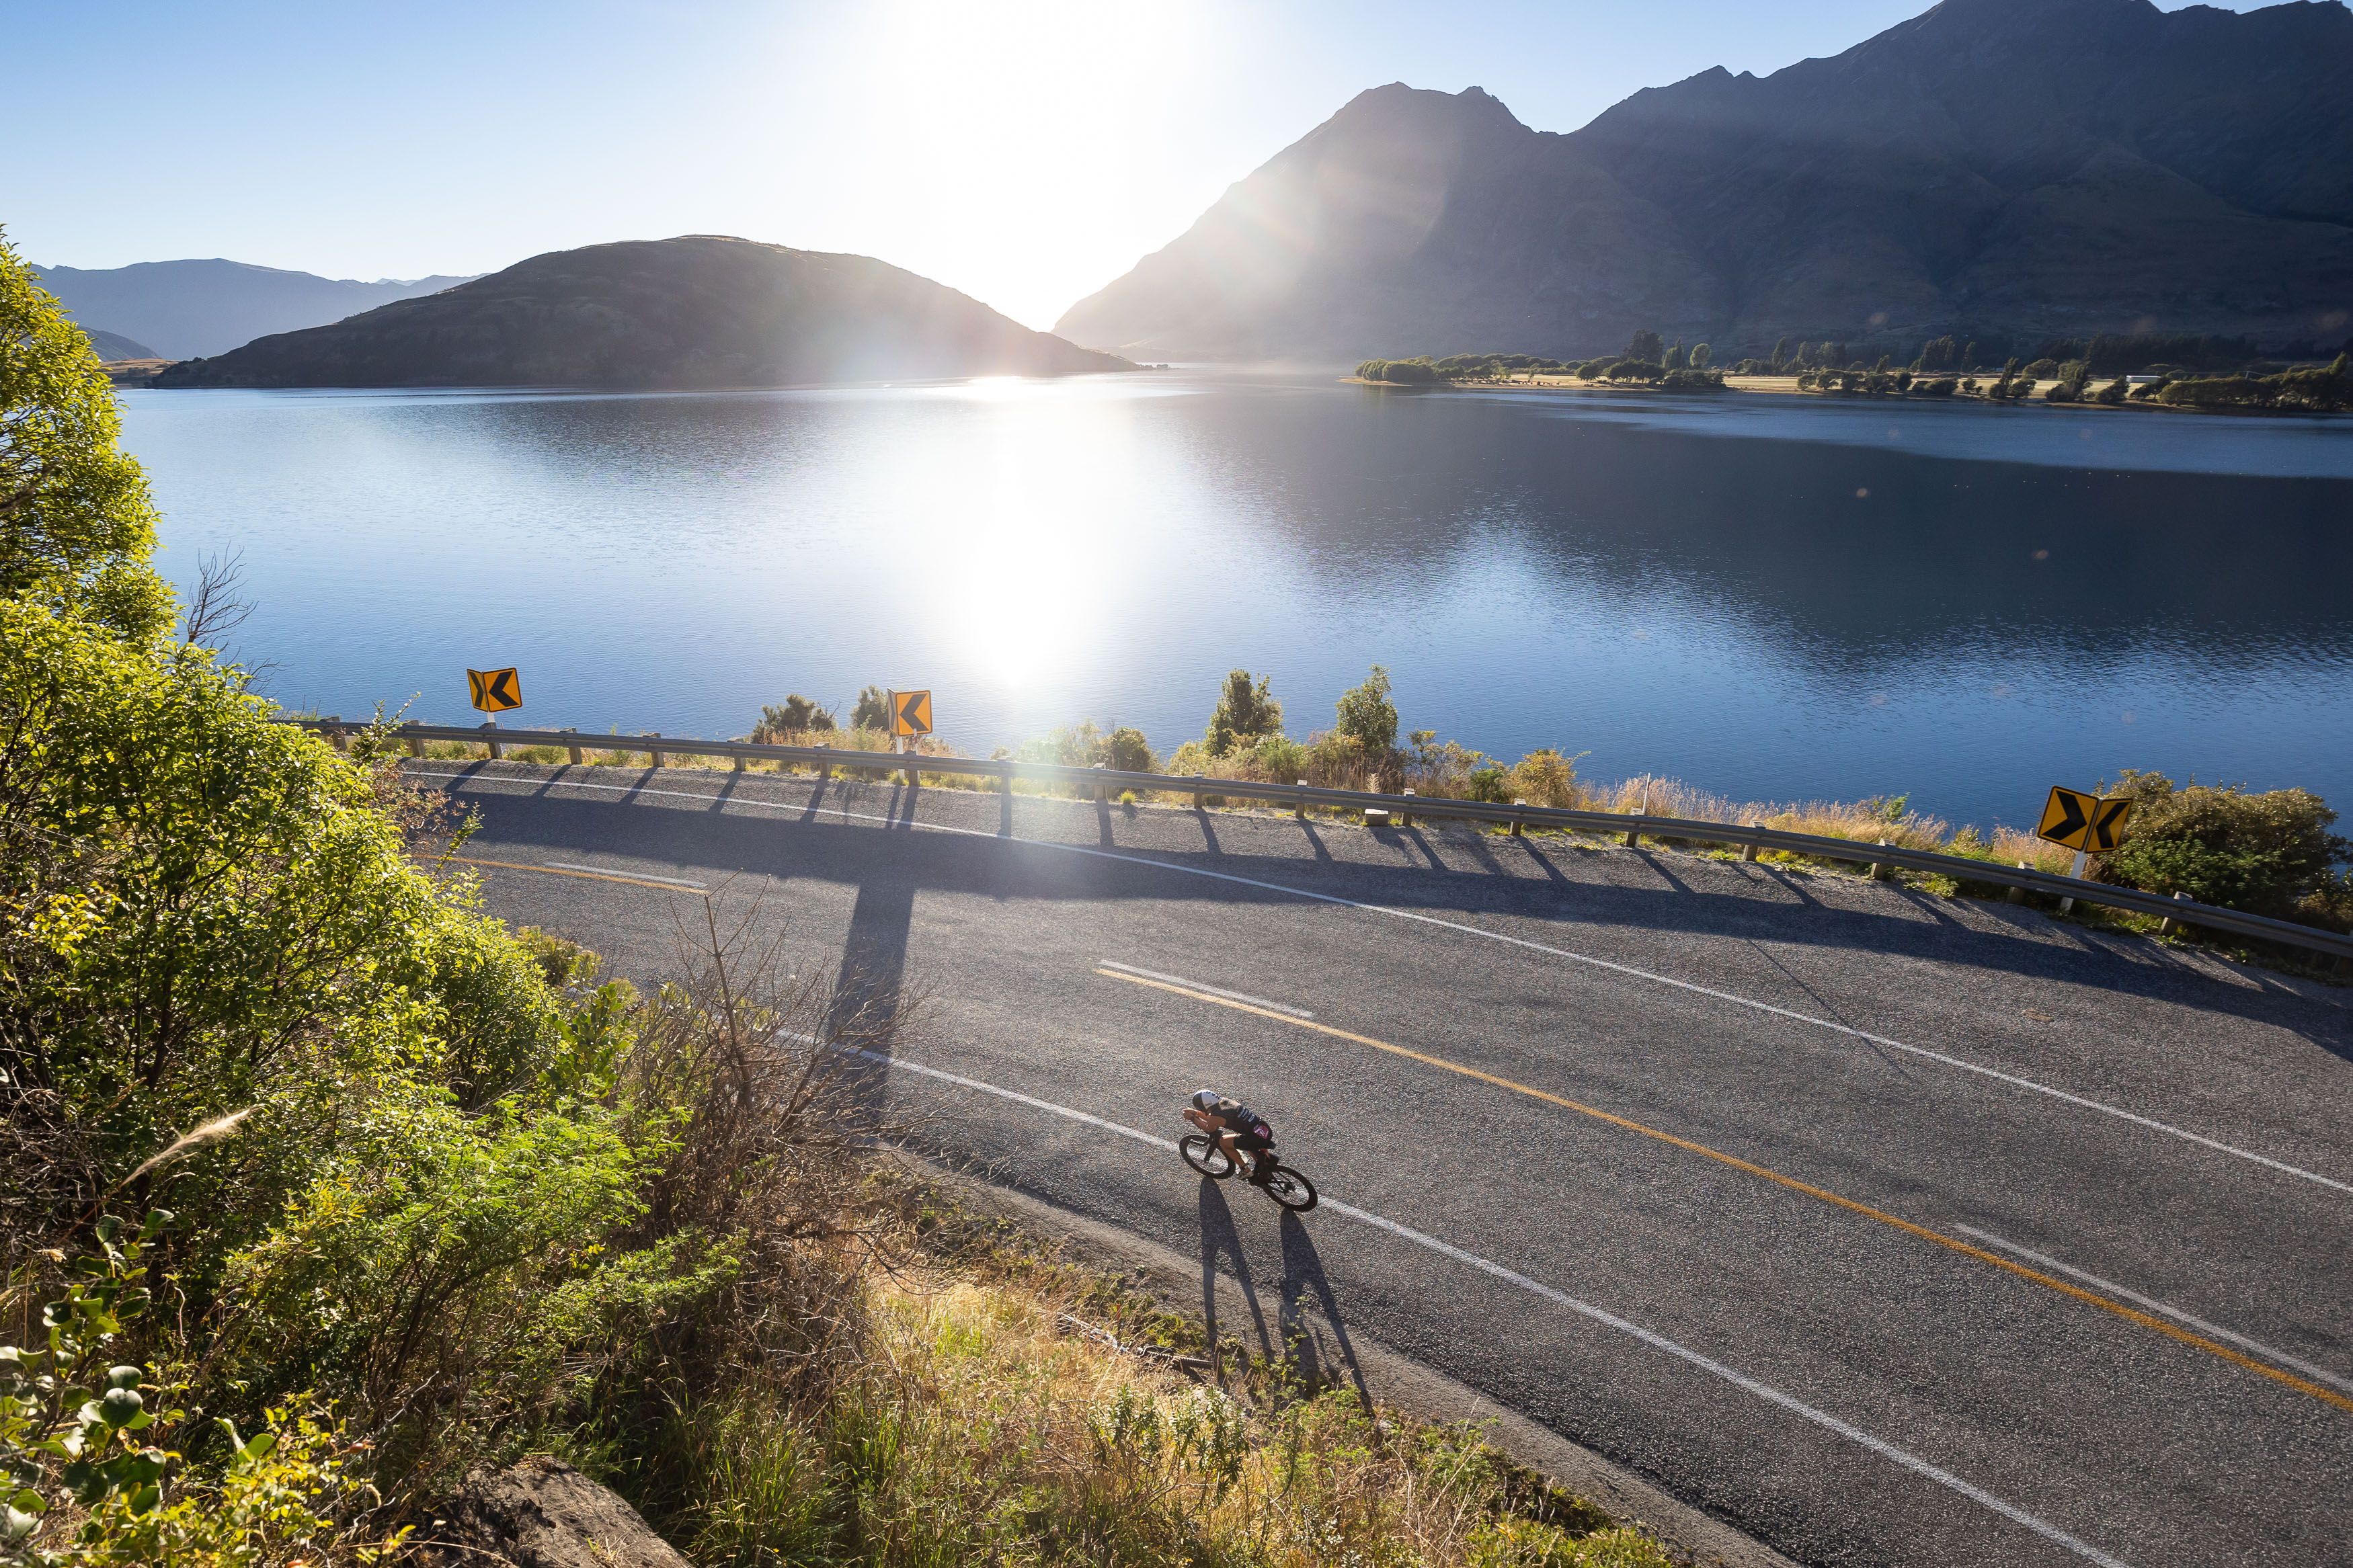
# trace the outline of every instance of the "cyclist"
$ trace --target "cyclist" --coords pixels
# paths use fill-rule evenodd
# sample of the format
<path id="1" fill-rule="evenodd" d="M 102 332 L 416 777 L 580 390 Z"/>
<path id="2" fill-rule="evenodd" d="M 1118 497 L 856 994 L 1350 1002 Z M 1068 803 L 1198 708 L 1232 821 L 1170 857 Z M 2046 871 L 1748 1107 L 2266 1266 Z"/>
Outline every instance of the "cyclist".
<path id="1" fill-rule="evenodd" d="M 1242 1153 L 1250 1154 L 1249 1180 L 1264 1186 L 1278 1165 L 1271 1128 L 1261 1116 L 1240 1101 L 1208 1088 L 1194 1094 L 1184 1118 L 1203 1131 L 1216 1136 L 1223 1152 L 1238 1166 L 1243 1164 Z"/>

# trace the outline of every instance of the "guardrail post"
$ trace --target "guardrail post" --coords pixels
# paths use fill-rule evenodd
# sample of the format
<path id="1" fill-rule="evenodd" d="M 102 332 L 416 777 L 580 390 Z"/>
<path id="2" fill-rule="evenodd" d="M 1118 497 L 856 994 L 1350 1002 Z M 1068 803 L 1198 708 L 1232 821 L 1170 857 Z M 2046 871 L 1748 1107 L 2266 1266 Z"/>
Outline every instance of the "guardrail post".
<path id="1" fill-rule="evenodd" d="M 1647 813 L 1638 812 L 1630 815 L 1638 820 L 1627 829 L 1623 842 L 1626 847 L 1639 847 L 1641 831 L 1640 819 Z"/>
<path id="2" fill-rule="evenodd" d="M 1887 868 L 1884 862 L 1874 861 L 1869 864 L 1868 872 L 1870 879 L 1877 880 L 1884 879 Z M 1877 841 L 1877 847 L 1885 847 L 1889 845 L 1887 839 L 1882 838 Z"/>
<path id="3" fill-rule="evenodd" d="M 1757 861 L 1762 844 L 1757 837 L 1752 837 L 1746 845 L 1743 851 L 1742 859 L 1744 863 L 1754 863 Z M 1762 823 L 1753 823 L 1748 825 L 1752 834 L 1762 833 Z"/>
<path id="4" fill-rule="evenodd" d="M 503 749 L 495 733 L 498 727 L 495 721 L 486 721 L 480 728 L 486 732 L 486 742 L 491 760 L 498 760 L 503 757 Z"/>
<path id="5" fill-rule="evenodd" d="M 1103 780 L 1098 779 L 1093 784 L 1093 794 L 1096 804 L 1100 805 L 1109 803 L 1107 786 Z M 1100 773 L 1105 764 L 1099 763 L 1091 765 L 1092 770 Z"/>
<path id="6" fill-rule="evenodd" d="M 1008 761 L 1003 777 L 1003 786 L 1001 795 L 999 837 L 1012 837 L 1015 772 L 1012 764 Z"/>
<path id="7" fill-rule="evenodd" d="M 1303 793 L 1296 798 L 1294 814 L 1296 818 L 1303 820 L 1306 818 L 1308 803 Z M 1303 791 L 1309 787 L 1309 782 L 1303 778 L 1297 781 L 1297 787 Z"/>
<path id="8" fill-rule="evenodd" d="M 583 748 L 575 742 L 567 746 L 568 762 L 573 764 L 581 764 L 584 761 Z M 576 733 L 576 727 L 566 727 L 565 733 Z"/>
<path id="9" fill-rule="evenodd" d="M 2014 885 L 2007 891 L 2006 901 L 2014 905 L 2025 902 L 2026 889 L 2022 887 Z M 2021 860 L 2016 863 L 2017 868 L 2022 871 L 2028 869 L 2027 863 Z"/>
<path id="10" fill-rule="evenodd" d="M 659 769 L 666 765 L 666 753 L 657 747 L 649 749 L 651 768 Z M 660 737 L 660 732 L 642 732 L 642 738 L 658 741 Z"/>
<path id="11" fill-rule="evenodd" d="M 739 753 L 733 757 L 733 772 L 742 772 L 745 770 L 748 760 Z"/>
<path id="12" fill-rule="evenodd" d="M 2088 860 L 2087 851 L 2077 850 L 2069 876 L 2079 880 L 2083 878 Z M 2062 898 L 2058 911 L 2063 914 L 2072 912 L 2075 900 L 2072 894 Z"/>
<path id="13" fill-rule="evenodd" d="M 1508 820 L 1508 835 L 1514 837 L 1522 837 L 1524 830 L 1524 821 L 1515 815 Z M 1515 809 L 1525 805 L 1525 800 L 1515 798 L 1511 804 Z"/>
<path id="14" fill-rule="evenodd" d="M 332 746 L 340 752 L 348 752 L 348 738 L 339 728 L 333 728 L 341 723 L 340 715 L 328 715 L 322 728 Z"/>
<path id="15" fill-rule="evenodd" d="M 1194 783 L 1193 794 L 1193 808 L 1197 813 L 1206 810 L 1206 795 L 1202 782 L 1205 776 L 1198 773 L 1192 775 Z"/>
<path id="16" fill-rule="evenodd" d="M 423 740 L 412 733 L 406 737 L 407 754 L 413 758 L 422 758 L 425 754 Z"/>
<path id="17" fill-rule="evenodd" d="M 1398 825 L 1402 828 L 1409 828 L 1414 825 L 1409 807 L 1399 810 L 1398 816 Z M 1409 798 L 1414 797 L 1416 792 L 1410 787 L 1407 787 L 1402 790 L 1403 795 Z"/>
<path id="18" fill-rule="evenodd" d="M 2168 914 L 2161 919 L 2158 930 L 2160 935 L 2168 935 L 2174 933 L 2179 928 L 2179 922 L 2175 916 Z M 2170 896 L 2176 902 L 2188 901 L 2188 894 L 2178 890 Z"/>

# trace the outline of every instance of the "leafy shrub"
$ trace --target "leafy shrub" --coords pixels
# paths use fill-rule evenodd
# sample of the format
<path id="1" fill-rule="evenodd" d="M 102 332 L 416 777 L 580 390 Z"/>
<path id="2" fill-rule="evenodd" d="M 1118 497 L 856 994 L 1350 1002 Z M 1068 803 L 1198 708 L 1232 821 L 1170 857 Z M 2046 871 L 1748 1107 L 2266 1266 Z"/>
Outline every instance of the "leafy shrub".
<path id="1" fill-rule="evenodd" d="M 791 693 L 782 705 L 763 705 L 761 719 L 749 736 L 755 743 L 771 744 L 790 743 L 787 738 L 813 731 L 833 731 L 838 726 L 833 711 L 797 693 Z M 882 720 L 887 723 L 887 711 Z"/>
<path id="2" fill-rule="evenodd" d="M 886 732 L 892 726 L 889 694 L 886 689 L 875 685 L 868 685 L 861 689 L 853 707 L 851 728 Z"/>
<path id="3" fill-rule="evenodd" d="M 1368 754 L 1384 754 L 1395 749 L 1398 732 L 1398 714 L 1390 696 L 1391 683 L 1385 667 L 1374 664 L 1366 681 L 1341 696 L 1336 705 L 1335 732 L 1356 741 Z"/>
<path id="4" fill-rule="evenodd" d="M 1555 749 L 1544 748 L 1525 755 L 1510 772 L 1510 785 L 1514 797 L 1534 805 L 1567 809 L 1577 806 L 1583 798 L 1575 775 L 1575 759 L 1565 757 Z"/>
<path id="5" fill-rule="evenodd" d="M 1157 760 L 1145 734 L 1134 727 L 1120 727 L 1113 730 L 1103 739 L 1102 760 L 1110 769 L 1136 773 L 1150 773 L 1157 770 Z"/>
<path id="6" fill-rule="evenodd" d="M 87 618 L 118 635 L 140 641 L 161 634 L 173 616 L 169 592 L 146 562 L 153 544 L 155 516 L 142 472 L 118 447 L 119 419 L 114 390 L 88 339 L 38 283 L 12 246 L 0 237 L 0 475 L 5 475 L 5 535 L 0 535 L 0 597 L 20 598 Z"/>
<path id="7" fill-rule="evenodd" d="M 1306 749 L 1298 742 L 1280 734 L 1261 737 L 1251 751 L 1251 762 L 1261 778 L 1281 782 L 1293 782 L 1307 775 L 1308 761 Z"/>
<path id="8" fill-rule="evenodd" d="M 1271 675 L 1253 679 L 1248 669 L 1237 668 L 1229 671 L 1212 712 L 1204 741 L 1211 757 L 1224 757 L 1238 747 L 1248 749 L 1265 738 L 1282 733 L 1282 706 L 1271 693 Z"/>
<path id="9" fill-rule="evenodd" d="M 2299 789 L 2251 793 L 2240 786 L 2176 785 L 2163 774 L 2127 771 L 2113 789 L 2137 804 L 2120 848 L 2107 856 L 2101 874 L 2106 879 L 2161 894 L 2184 893 L 2200 901 L 2292 921 L 2309 914 L 2308 900 L 2326 908 L 2332 891 L 2331 868 L 2353 853 L 2353 844 L 2329 832 L 2337 817 L 2319 797 Z"/>

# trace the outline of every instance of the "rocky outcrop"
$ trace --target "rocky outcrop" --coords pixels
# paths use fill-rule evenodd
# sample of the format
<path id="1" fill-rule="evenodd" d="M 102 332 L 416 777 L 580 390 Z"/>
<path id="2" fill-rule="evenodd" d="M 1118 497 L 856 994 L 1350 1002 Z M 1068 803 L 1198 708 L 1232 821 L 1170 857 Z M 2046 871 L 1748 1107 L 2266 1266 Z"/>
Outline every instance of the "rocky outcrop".
<path id="1" fill-rule="evenodd" d="M 491 1568 L 502 1563 L 517 1568 L 691 1568 L 686 1559 L 660 1539 L 626 1501 L 565 1462 L 536 1457 L 502 1470 L 471 1477 L 437 1512 L 434 1526 L 418 1536 L 447 1568 Z"/>
<path id="2" fill-rule="evenodd" d="M 431 297 L 400 301 L 325 326 L 259 339 L 223 356 L 178 363 L 156 378 L 156 386 L 571 386 L 661 389 L 746 387 L 997 375 L 1050 375 L 1134 368 L 1124 360 L 1028 329 L 955 290 L 868 257 L 806 251 L 726 237 L 693 236 L 661 241 L 619 242 L 543 255 Z"/>
<path id="3" fill-rule="evenodd" d="M 1395 84 L 1368 91 L 1234 187 L 1183 236 L 1061 318 L 1060 334 L 1136 356 L 1353 362 L 1369 356 L 1511 351 L 1569 359 L 1620 350 L 1641 326 L 1732 353 L 1767 350 L 1782 336 L 1905 352 L 1943 332 L 2017 345 L 2103 332 L 2207 332 L 2333 348 L 2353 330 L 2353 14 L 2334 0 L 2306 0 L 2242 14 L 2200 6 L 2162 13 L 2146 0 L 1949 0 L 1832 58 L 1807 60 L 1762 79 L 1717 69 L 1631 97 L 1573 134 L 1536 133 L 1477 88 L 1453 96 Z"/>

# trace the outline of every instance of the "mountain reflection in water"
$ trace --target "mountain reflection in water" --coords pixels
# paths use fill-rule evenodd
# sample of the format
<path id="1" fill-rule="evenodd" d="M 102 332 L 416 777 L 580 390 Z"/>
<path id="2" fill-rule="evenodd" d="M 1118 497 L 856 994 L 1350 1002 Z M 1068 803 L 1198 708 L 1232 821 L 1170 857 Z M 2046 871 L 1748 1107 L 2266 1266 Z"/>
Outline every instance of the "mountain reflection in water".
<path id="1" fill-rule="evenodd" d="M 1899 794 L 1961 821 L 2030 818 L 2050 783 L 2090 785 L 2126 766 L 2353 795 L 2353 421 L 2221 419 L 2126 411 L 1529 394 L 1384 395 L 1317 378 L 1169 374 L 737 395 L 134 392 L 124 396 L 127 445 L 147 464 L 164 518 L 165 571 L 186 579 L 202 552 L 241 546 L 257 612 L 235 643 L 282 700 L 350 717 L 417 695 L 412 716 L 466 723 L 464 667 L 521 666 L 528 724 L 736 735 L 788 689 L 840 701 L 867 683 L 934 688 L 944 734 L 980 752 L 1083 716 L 1139 725 L 1164 750 L 1199 731 L 1226 668 L 1271 670 L 1295 734 L 1329 723 L 1333 700 L 1376 661 L 1390 668 L 1405 723 L 1505 754 L 1557 744 L 1597 778 L 1657 771 L 1743 799 Z"/>

